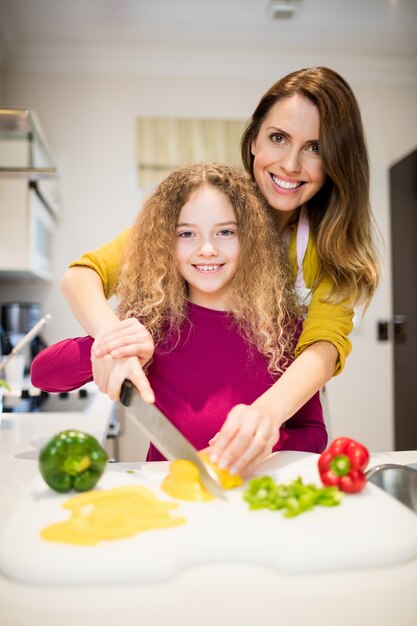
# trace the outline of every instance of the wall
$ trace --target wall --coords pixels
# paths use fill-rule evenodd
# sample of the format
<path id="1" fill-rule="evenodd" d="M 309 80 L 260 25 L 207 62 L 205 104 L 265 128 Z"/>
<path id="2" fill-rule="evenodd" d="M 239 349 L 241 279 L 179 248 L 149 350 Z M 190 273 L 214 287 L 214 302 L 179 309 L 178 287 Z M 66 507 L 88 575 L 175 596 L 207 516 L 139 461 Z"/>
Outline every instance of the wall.
<path id="1" fill-rule="evenodd" d="M 53 285 L 40 287 L 27 281 L 23 289 L 9 283 L 0 285 L 2 302 L 11 299 L 42 300 L 45 312 L 51 313 L 54 319 L 47 331 L 47 340 L 52 341 L 83 332 L 69 312 L 57 288 L 57 283 L 69 262 L 83 252 L 109 240 L 133 220 L 141 200 L 135 181 L 135 119 L 137 115 L 222 117 L 247 117 L 264 91 L 281 72 L 260 80 L 173 77 L 84 75 L 39 73 L 4 73 L 2 105 L 28 106 L 36 110 L 59 165 L 64 207 L 55 243 L 55 276 Z M 354 348 L 344 373 L 329 383 L 332 435 L 347 434 L 363 441 L 374 451 L 393 448 L 392 344 L 376 342 L 376 321 L 391 317 L 388 175 L 388 167 L 413 149 L 417 143 L 417 86 L 393 79 L 364 80 L 344 74 L 356 91 L 363 112 L 372 162 L 372 201 L 385 245 L 385 273 L 379 289 L 364 319 L 359 321 L 352 335 Z"/>

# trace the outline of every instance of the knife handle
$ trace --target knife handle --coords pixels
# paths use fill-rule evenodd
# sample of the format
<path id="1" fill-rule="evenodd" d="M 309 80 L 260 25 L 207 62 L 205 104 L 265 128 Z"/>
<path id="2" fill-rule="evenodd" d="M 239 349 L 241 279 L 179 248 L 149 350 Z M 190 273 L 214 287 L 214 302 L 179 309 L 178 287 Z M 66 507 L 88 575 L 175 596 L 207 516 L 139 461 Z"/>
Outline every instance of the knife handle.
<path id="1" fill-rule="evenodd" d="M 132 394 L 134 387 L 133 383 L 129 380 L 125 379 L 122 385 L 120 392 L 120 401 L 123 405 L 127 407 L 130 405 Z"/>

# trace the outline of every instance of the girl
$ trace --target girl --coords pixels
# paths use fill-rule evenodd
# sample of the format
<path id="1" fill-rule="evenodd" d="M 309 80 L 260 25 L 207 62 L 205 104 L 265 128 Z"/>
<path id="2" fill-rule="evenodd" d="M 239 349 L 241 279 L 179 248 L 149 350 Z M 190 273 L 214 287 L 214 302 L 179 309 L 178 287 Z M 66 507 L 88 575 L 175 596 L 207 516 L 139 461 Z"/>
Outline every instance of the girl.
<path id="1" fill-rule="evenodd" d="M 258 196 L 252 183 L 232 168 L 212 164 L 187 167 L 175 171 L 164 180 L 143 207 L 131 232 L 126 259 L 122 269 L 117 293 L 120 299 L 119 314 L 122 319 L 135 317 L 150 331 L 155 347 L 153 358 L 147 366 L 147 375 L 156 398 L 156 404 L 198 449 L 205 448 L 220 429 L 233 407 L 242 403 L 249 405 L 274 384 L 288 364 L 296 342 L 298 311 L 278 233 L 271 213 Z M 277 420 L 247 420 L 246 426 L 252 433 L 256 454 L 245 468 L 247 473 L 272 450 L 287 449 L 320 452 L 325 449 L 327 438 L 319 399 L 316 393 L 285 426 Z M 94 339 L 87 337 L 63 341 L 46 349 L 36 357 L 32 365 L 32 383 L 37 387 L 49 391 L 66 391 L 78 387 L 93 378 L 89 353 Z M 136 356 L 100 359 L 93 356 L 93 368 L 98 385 L 117 399 L 124 378 L 134 380 L 140 370 L 139 360 Z M 161 460 L 159 452 L 151 446 L 147 460 Z M 233 466 L 232 471 L 240 471 L 240 466 Z"/>
<path id="2" fill-rule="evenodd" d="M 251 429 L 246 429 L 247 419 L 268 419 L 282 423 L 290 419 L 303 404 L 333 376 L 341 372 L 351 348 L 348 336 L 352 328 L 353 308 L 363 303 L 368 304 L 378 284 L 379 266 L 373 238 L 373 219 L 369 201 L 369 169 L 367 151 L 359 108 L 352 90 L 343 78 L 331 69 L 320 67 L 296 71 L 275 83 L 261 99 L 242 137 L 242 156 L 245 168 L 274 212 L 281 232 L 288 244 L 288 254 L 298 292 L 306 308 L 306 316 L 295 352 L 296 359 L 277 382 L 250 407 L 231 412 L 212 446 L 212 459 L 226 466 L 250 463 L 255 453 Z M 146 329 L 135 320 L 119 322 L 105 300 L 114 292 L 122 256 L 128 234 L 125 230 L 114 242 L 80 258 L 64 275 L 61 286 L 77 319 L 95 339 L 94 352 L 97 357 L 109 354 L 114 358 L 136 354 L 145 362 L 152 353 L 152 340 Z M 151 401 L 152 393 L 148 386 L 142 385 L 142 394 Z M 275 267 L 275 259 L 271 257 L 271 265 Z"/>

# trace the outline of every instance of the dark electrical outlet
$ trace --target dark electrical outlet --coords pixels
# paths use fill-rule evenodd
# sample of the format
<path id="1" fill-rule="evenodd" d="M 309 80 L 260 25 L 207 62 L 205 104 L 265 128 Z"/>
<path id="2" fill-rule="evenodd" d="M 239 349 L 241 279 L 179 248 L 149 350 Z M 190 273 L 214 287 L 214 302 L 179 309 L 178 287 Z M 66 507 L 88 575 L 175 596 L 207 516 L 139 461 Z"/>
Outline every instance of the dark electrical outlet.
<path id="1" fill-rule="evenodd" d="M 377 335 L 378 341 L 388 341 L 388 322 L 386 321 L 378 321 L 377 324 Z"/>

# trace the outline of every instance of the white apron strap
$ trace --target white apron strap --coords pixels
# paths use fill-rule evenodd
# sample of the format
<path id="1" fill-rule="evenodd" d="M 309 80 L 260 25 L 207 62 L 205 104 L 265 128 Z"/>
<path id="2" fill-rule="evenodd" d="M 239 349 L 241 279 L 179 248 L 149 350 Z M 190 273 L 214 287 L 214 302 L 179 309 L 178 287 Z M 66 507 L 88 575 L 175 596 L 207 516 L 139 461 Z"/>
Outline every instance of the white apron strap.
<path id="1" fill-rule="evenodd" d="M 301 209 L 298 222 L 296 243 L 297 263 L 298 271 L 296 281 L 296 288 L 306 288 L 303 272 L 303 263 L 309 239 L 309 224 L 306 209 L 304 205 Z"/>

